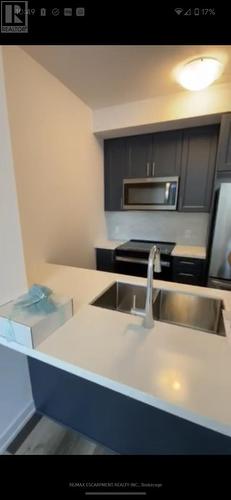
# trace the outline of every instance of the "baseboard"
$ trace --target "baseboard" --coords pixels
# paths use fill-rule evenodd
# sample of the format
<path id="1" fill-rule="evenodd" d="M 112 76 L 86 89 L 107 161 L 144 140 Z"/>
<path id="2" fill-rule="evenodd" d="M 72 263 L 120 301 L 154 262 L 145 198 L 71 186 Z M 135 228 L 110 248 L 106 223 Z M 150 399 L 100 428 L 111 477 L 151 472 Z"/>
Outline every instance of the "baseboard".
<path id="1" fill-rule="evenodd" d="M 0 454 L 3 454 L 10 444 L 28 421 L 34 413 L 35 411 L 34 401 L 32 399 L 29 403 L 15 419 L 10 424 L 6 429 L 4 433 L 0 436 Z"/>

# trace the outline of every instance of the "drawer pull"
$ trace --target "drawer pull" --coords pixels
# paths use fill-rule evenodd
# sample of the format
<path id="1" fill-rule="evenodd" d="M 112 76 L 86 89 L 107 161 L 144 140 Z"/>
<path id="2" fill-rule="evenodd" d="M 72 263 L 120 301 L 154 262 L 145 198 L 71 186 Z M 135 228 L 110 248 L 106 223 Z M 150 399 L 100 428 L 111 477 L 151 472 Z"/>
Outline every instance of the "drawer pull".
<path id="1" fill-rule="evenodd" d="M 180 272 L 179 274 L 180 276 L 195 277 L 193 274 L 189 273 Z"/>
<path id="2" fill-rule="evenodd" d="M 180 263 L 180 264 L 187 265 L 195 265 L 195 262 L 181 260 Z"/>

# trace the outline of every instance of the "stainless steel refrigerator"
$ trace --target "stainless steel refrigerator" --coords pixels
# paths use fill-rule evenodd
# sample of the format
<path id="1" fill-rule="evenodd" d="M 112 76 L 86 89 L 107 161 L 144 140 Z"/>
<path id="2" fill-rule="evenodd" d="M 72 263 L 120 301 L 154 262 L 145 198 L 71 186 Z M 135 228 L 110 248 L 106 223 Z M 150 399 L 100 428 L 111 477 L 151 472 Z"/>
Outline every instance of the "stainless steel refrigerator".
<path id="1" fill-rule="evenodd" d="M 222 288 L 231 290 L 231 183 L 221 183 L 220 188 L 218 193 L 217 206 L 214 221 L 214 231 L 212 241 L 211 254 L 209 272 L 209 286 L 218 288 Z"/>

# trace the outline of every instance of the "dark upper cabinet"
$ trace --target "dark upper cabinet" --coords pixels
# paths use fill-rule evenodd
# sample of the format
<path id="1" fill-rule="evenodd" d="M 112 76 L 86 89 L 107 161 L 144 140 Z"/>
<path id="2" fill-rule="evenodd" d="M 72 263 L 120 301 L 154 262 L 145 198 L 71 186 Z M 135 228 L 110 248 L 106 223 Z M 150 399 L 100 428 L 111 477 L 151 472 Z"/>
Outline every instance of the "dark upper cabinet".
<path id="1" fill-rule="evenodd" d="M 178 210 L 188 212 L 210 212 L 214 181 L 219 125 L 210 125 L 187 129 L 139 135 L 122 138 L 104 140 L 105 205 L 105 211 L 122 211 L 123 179 L 129 177 L 140 178 L 153 176 L 158 177 L 179 176 L 179 189 Z M 221 169 L 231 170 L 231 113 L 223 116 L 219 145 L 221 159 L 223 149 L 221 145 L 226 144 L 225 154 L 219 164 Z"/>
<path id="2" fill-rule="evenodd" d="M 180 175 L 181 163 L 182 139 L 182 131 L 170 131 L 168 132 L 164 132 L 153 134 L 152 156 L 151 171 L 151 175 L 158 177 L 172 176 L 176 176 Z"/>
<path id="3" fill-rule="evenodd" d="M 127 139 L 128 145 L 129 167 L 129 177 L 139 178 L 146 177 L 159 177 L 179 175 L 181 158 L 182 136 L 182 131 L 170 131 L 168 132 L 164 132 L 128 137 Z"/>
<path id="4" fill-rule="evenodd" d="M 121 138 L 117 139 L 109 139 L 104 141 L 104 174 L 105 196 L 105 211 L 118 211 L 122 209 L 122 192 L 123 178 L 128 177 L 129 169 L 128 155 L 127 142 L 125 138 Z"/>
<path id="5" fill-rule="evenodd" d="M 217 162 L 217 171 L 231 172 L 231 112 L 222 116 L 220 132 L 219 139 L 218 147 Z"/>
<path id="6" fill-rule="evenodd" d="M 129 163 L 129 170 L 128 177 L 138 178 L 149 177 L 151 174 L 152 152 L 152 142 L 153 134 L 146 134 L 144 135 L 132 136 L 127 138 L 127 142 Z"/>
<path id="7" fill-rule="evenodd" d="M 207 126 L 186 129 L 184 132 L 182 155 L 181 172 L 179 198 L 178 208 L 180 211 L 199 212 L 209 212 L 210 210 L 214 181 L 217 145 L 219 126 L 215 125 Z"/>

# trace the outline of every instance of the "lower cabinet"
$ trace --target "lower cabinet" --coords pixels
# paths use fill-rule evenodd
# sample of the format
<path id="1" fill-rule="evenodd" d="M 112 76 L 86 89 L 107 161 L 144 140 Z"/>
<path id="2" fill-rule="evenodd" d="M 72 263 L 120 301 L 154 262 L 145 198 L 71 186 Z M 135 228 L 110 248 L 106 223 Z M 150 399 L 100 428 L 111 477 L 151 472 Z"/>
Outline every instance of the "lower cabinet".
<path id="1" fill-rule="evenodd" d="M 32 390 L 36 411 L 41 415 L 45 415 L 57 422 L 70 428 L 121 455 L 209 455 L 231 455 L 231 438 L 227 436 L 153 406 L 142 402 L 112 389 L 86 379 L 32 358 L 28 357 L 28 361 Z"/>
<path id="2" fill-rule="evenodd" d="M 114 250 L 96 248 L 96 269 L 101 271 L 110 272 L 115 272 L 114 259 Z"/>
<path id="3" fill-rule="evenodd" d="M 183 257 L 172 257 L 172 276 L 167 279 L 170 281 L 194 285 L 203 286 L 205 285 L 206 275 L 206 260 L 204 259 L 193 258 Z M 116 273 L 118 273 L 118 270 L 115 265 L 115 251 L 107 249 L 102 249 L 96 248 L 96 269 L 102 271 Z M 130 269 L 125 274 L 133 275 Z M 134 275 L 138 275 L 135 272 Z"/>
<path id="4" fill-rule="evenodd" d="M 203 259 L 197 259 L 181 257 L 173 257 L 173 281 L 188 284 L 203 286 L 205 283 L 206 261 Z"/>

